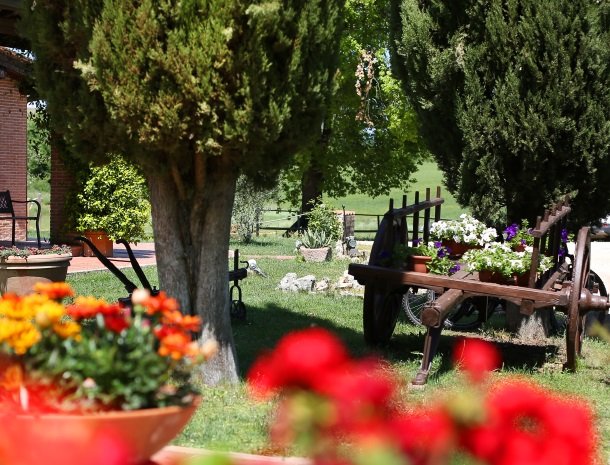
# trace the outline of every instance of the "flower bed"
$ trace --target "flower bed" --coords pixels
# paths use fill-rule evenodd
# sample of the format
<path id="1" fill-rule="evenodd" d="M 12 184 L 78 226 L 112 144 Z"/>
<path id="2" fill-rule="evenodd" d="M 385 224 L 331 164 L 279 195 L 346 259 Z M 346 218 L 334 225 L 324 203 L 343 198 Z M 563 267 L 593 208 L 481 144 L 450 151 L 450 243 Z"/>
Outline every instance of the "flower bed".
<path id="1" fill-rule="evenodd" d="M 526 463 L 547 464 L 593 464 L 597 460 L 596 435 L 591 409 L 582 400 L 557 394 L 523 379 L 505 378 L 493 383 L 487 373 L 500 365 L 500 356 L 492 344 L 476 339 L 460 341 L 456 346 L 454 361 L 462 369 L 465 376 L 452 392 L 446 392 L 434 402 L 423 405 L 413 405 L 404 402 L 399 379 L 383 362 L 369 359 L 357 360 L 350 358 L 339 340 L 324 329 L 314 328 L 286 335 L 278 344 L 274 351 L 260 358 L 253 366 L 247 378 L 255 398 L 264 398 L 280 394 L 280 401 L 271 430 L 271 439 L 275 447 L 282 448 L 296 444 L 300 451 L 312 456 L 315 464 L 372 464 L 385 463 L 433 465 L 454 464 L 457 457 L 469 457 L 481 464 L 521 465 Z"/>

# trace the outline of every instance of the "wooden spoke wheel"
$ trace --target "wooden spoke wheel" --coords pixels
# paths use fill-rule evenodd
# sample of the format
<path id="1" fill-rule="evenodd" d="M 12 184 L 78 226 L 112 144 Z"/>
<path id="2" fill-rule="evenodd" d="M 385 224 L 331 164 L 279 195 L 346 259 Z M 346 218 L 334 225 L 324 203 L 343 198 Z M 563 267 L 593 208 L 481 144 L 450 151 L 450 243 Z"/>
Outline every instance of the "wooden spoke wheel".
<path id="1" fill-rule="evenodd" d="M 567 358 L 565 368 L 572 371 L 576 369 L 577 358 L 581 352 L 581 348 L 584 331 L 584 319 L 579 307 L 581 291 L 587 287 L 589 281 L 590 263 L 590 236 L 588 227 L 584 227 L 579 230 L 577 238 L 574 256 L 574 261 L 572 265 L 572 286 L 568 300 L 566 340 Z"/>
<path id="2" fill-rule="evenodd" d="M 363 307 L 363 325 L 365 342 L 370 345 L 382 345 L 388 343 L 393 333 L 401 309 L 403 289 L 389 289 L 385 286 L 374 284 L 367 284 L 365 287 Z M 383 259 L 390 259 L 394 248 L 400 241 L 400 226 L 394 222 L 391 217 L 387 216 L 380 223 L 371 251 L 369 265 L 382 265 Z"/>
<path id="3" fill-rule="evenodd" d="M 389 291 L 378 286 L 366 285 L 364 294 L 363 313 L 364 338 L 366 343 L 370 345 L 383 345 L 388 343 L 394 331 L 399 314 L 402 307 L 402 290 Z"/>

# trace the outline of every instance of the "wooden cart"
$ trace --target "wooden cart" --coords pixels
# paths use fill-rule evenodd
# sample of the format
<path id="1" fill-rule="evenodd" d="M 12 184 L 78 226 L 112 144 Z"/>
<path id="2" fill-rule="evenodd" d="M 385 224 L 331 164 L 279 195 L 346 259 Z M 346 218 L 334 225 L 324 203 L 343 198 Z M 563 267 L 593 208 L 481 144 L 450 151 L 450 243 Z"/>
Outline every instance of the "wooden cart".
<path id="1" fill-rule="evenodd" d="M 422 313 L 421 320 L 426 329 L 422 364 L 412 384 L 426 384 L 432 359 L 436 352 L 445 320 L 453 309 L 465 299 L 475 297 L 496 297 L 512 302 L 519 306 L 522 314 L 531 315 L 534 311 L 555 309 L 567 313 L 566 347 L 567 353 L 566 369 L 575 370 L 580 353 L 584 329 L 584 316 L 591 310 L 608 310 L 608 297 L 597 294 L 597 286 L 590 270 L 591 251 L 590 246 L 589 227 L 583 227 L 578 232 L 574 254 L 569 256 L 562 252 L 561 232 L 565 227 L 570 208 L 567 198 L 537 218 L 536 224 L 531 233 L 534 237 L 532 263 L 527 286 L 519 286 L 481 282 L 477 272 L 460 271 L 450 277 L 393 269 L 383 266 L 384 260 L 398 243 L 404 244 L 419 239 L 419 221 L 423 217 L 422 240 L 428 241 L 431 216 L 434 210 L 434 221 L 440 220 L 440 211 L 443 200 L 437 187 L 435 198 L 431 198 L 429 188 L 423 201 L 416 195 L 414 204 L 407 206 L 404 196 L 402 208 L 395 209 L 392 204 L 381 223 L 373 245 L 368 265 L 351 264 L 348 271 L 365 287 L 363 311 L 364 339 L 369 344 L 374 345 L 387 343 L 393 333 L 401 307 L 403 295 L 410 289 L 424 288 L 434 290 L 438 298 L 427 303 Z M 553 267 L 541 276 L 536 273 L 542 254 L 553 258 Z M 407 236 L 407 216 L 413 216 L 413 231 L 411 240 Z"/>

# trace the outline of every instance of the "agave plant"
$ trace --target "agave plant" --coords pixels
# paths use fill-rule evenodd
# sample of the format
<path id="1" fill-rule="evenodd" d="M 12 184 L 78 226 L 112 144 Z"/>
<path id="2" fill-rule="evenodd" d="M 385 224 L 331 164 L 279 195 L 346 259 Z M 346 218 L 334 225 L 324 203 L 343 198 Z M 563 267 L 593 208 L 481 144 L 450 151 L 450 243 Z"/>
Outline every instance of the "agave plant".
<path id="1" fill-rule="evenodd" d="M 330 246 L 332 242 L 332 237 L 328 236 L 324 230 L 307 229 L 303 234 L 300 239 L 300 243 L 302 247 L 309 248 L 321 248 Z"/>

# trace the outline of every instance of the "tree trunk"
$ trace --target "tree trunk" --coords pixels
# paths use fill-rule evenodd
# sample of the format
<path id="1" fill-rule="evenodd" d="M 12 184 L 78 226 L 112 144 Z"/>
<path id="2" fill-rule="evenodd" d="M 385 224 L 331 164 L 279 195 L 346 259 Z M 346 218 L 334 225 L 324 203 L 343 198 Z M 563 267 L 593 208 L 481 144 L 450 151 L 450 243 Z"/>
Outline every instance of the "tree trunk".
<path id="1" fill-rule="evenodd" d="M 519 339 L 525 341 L 541 341 L 550 336 L 551 330 L 551 309 L 541 309 L 536 311 L 529 317 L 520 313 L 519 306 L 510 302 L 506 302 L 506 313 L 507 329 L 512 332 L 516 333 Z"/>
<path id="2" fill-rule="evenodd" d="M 177 167 L 169 170 L 149 169 L 146 174 L 151 198 L 153 224 L 160 288 L 179 300 L 183 312 L 198 315 L 202 318 L 203 327 L 201 336 L 203 340 L 215 338 L 219 345 L 219 354 L 203 365 L 202 374 L 204 383 L 214 385 L 223 382 L 237 382 L 237 361 L 230 319 L 228 291 L 228 256 L 231 214 L 235 192 L 237 173 L 227 161 L 227 156 L 209 158 L 206 162 L 199 158 L 192 169 L 180 173 Z"/>
<path id="3" fill-rule="evenodd" d="M 304 214 L 310 212 L 314 205 L 314 201 L 322 196 L 322 187 L 323 172 L 318 167 L 313 160 L 312 161 L 309 167 L 303 174 L 301 185 L 301 212 Z M 300 225 L 301 229 L 306 229 L 308 224 L 308 218 L 306 215 L 301 217 Z"/>

